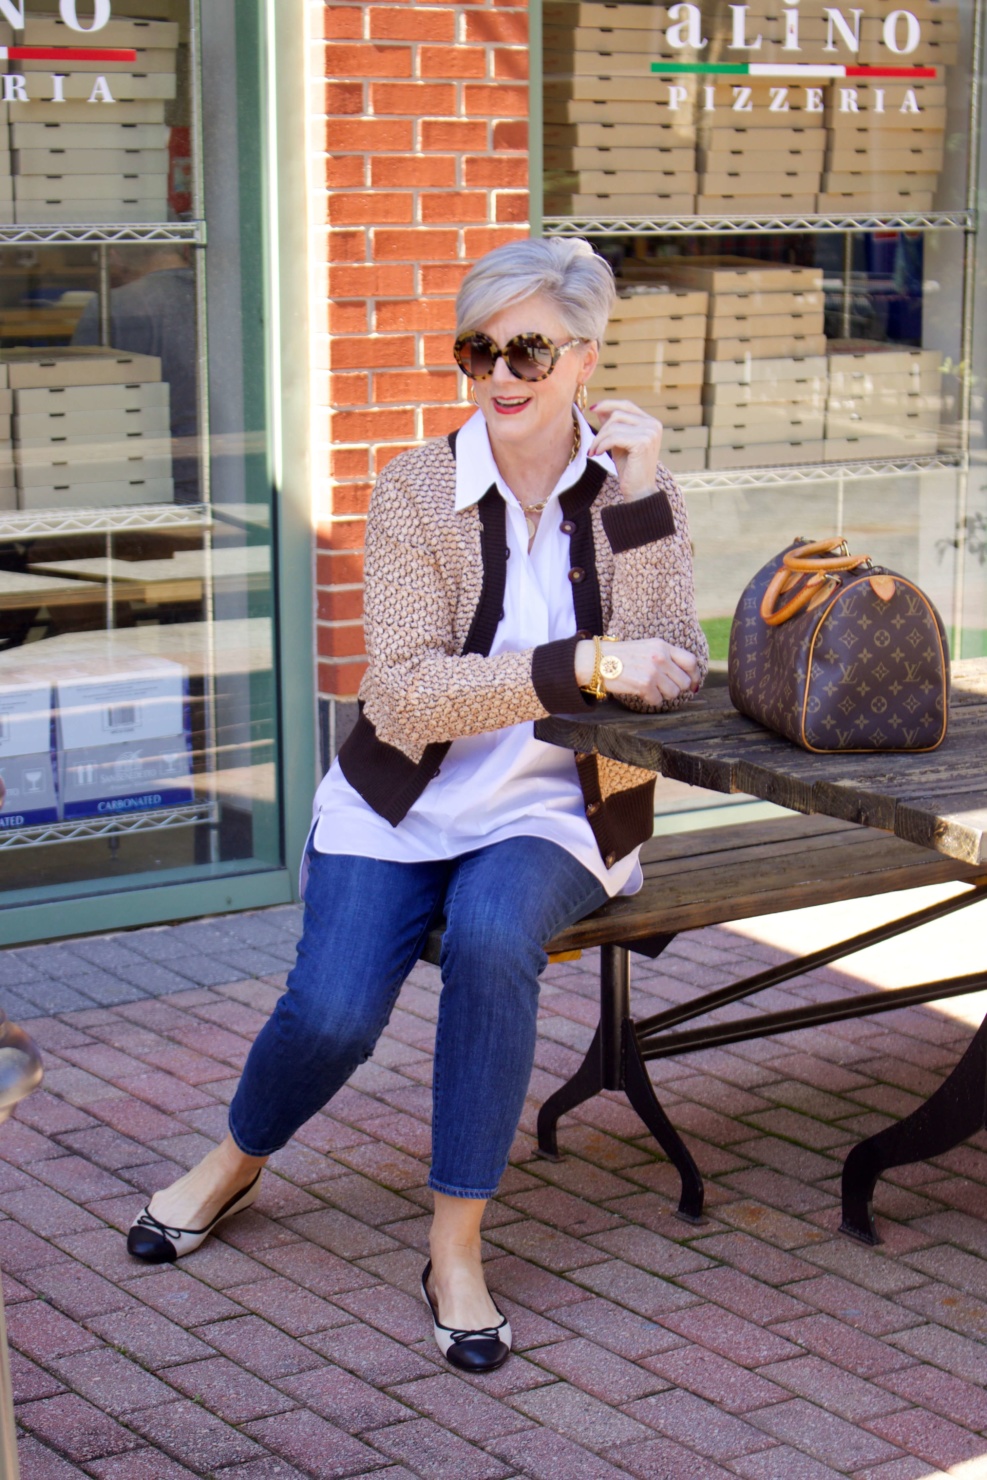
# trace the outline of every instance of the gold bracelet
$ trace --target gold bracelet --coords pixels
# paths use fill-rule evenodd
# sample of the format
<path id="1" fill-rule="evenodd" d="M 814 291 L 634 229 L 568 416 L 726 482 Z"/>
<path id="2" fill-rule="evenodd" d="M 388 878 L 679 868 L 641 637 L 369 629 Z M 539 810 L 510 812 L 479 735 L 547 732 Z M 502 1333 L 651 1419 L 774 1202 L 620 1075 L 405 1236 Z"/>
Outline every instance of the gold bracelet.
<path id="1" fill-rule="evenodd" d="M 592 675 L 588 683 L 581 686 L 583 692 L 598 700 L 602 700 L 607 697 L 607 691 L 602 678 L 601 668 L 603 652 L 601 638 L 595 634 L 592 639 L 594 646 L 594 665 Z"/>

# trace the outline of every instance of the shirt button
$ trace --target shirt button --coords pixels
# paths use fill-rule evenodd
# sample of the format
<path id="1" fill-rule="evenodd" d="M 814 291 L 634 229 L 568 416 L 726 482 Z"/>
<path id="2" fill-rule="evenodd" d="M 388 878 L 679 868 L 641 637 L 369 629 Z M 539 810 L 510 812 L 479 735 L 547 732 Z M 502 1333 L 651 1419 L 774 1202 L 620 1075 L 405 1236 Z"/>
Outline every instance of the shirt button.
<path id="1" fill-rule="evenodd" d="M 435 779 L 438 778 L 441 772 L 441 768 L 436 768 L 432 773 L 431 779 Z"/>
<path id="2" fill-rule="evenodd" d="M 607 854 L 604 860 L 605 864 L 608 869 L 612 867 L 616 861 L 616 854 L 613 852 Z"/>
<path id="3" fill-rule="evenodd" d="M 588 804 L 585 809 L 587 818 L 591 818 L 599 812 L 601 808 L 601 802 L 595 801 Z"/>
<path id="4" fill-rule="evenodd" d="M 501 608 L 499 616 L 499 621 L 504 622 L 506 615 L 505 609 Z"/>
<path id="5" fill-rule="evenodd" d="M 511 555 L 510 547 L 505 547 L 505 558 L 509 559 Z"/>
<path id="6" fill-rule="evenodd" d="M 568 571 L 568 578 L 571 583 L 577 584 L 583 581 L 585 577 L 585 572 L 582 568 L 574 567 Z"/>
<path id="7" fill-rule="evenodd" d="M 569 519 L 566 519 L 561 522 L 560 528 L 563 533 L 570 535 L 576 531 L 577 526 L 575 522 Z"/>

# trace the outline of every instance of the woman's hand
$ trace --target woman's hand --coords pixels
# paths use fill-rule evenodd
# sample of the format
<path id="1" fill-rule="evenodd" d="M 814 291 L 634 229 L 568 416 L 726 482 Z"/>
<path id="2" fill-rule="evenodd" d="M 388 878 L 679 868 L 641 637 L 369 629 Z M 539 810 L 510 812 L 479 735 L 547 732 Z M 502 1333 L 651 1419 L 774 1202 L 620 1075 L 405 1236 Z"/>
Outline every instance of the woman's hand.
<path id="1" fill-rule="evenodd" d="M 691 653 L 659 638 L 605 643 L 604 655 L 618 657 L 624 669 L 618 678 L 606 680 L 607 691 L 615 696 L 632 696 L 655 706 L 678 699 L 683 693 L 698 691 L 700 680 L 698 659 Z M 581 640 L 575 649 L 575 669 L 577 681 L 583 687 L 591 682 L 594 669 L 595 647 L 591 640 Z"/>
<path id="2" fill-rule="evenodd" d="M 656 475 L 663 430 L 661 423 L 629 401 L 607 399 L 589 408 L 602 424 L 589 449 L 589 456 L 602 452 L 608 452 L 616 465 L 623 497 L 629 501 L 654 493 L 656 486 Z"/>

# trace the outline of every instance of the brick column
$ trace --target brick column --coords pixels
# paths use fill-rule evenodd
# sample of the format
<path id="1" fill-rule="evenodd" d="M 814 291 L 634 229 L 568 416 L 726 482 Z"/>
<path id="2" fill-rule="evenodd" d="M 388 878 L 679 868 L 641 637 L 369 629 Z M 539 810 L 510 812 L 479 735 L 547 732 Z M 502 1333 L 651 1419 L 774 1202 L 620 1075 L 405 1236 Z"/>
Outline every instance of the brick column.
<path id="1" fill-rule="evenodd" d="M 461 424 L 468 414 L 451 354 L 455 292 L 468 265 L 490 248 L 527 232 L 527 17 L 524 0 L 471 4 L 316 4 L 312 6 L 313 98 L 315 309 L 314 521 L 317 541 L 317 622 L 318 680 L 324 751 L 345 737 L 354 715 L 356 691 L 365 666 L 362 624 L 362 557 L 365 516 L 374 477 L 396 452 Z"/>

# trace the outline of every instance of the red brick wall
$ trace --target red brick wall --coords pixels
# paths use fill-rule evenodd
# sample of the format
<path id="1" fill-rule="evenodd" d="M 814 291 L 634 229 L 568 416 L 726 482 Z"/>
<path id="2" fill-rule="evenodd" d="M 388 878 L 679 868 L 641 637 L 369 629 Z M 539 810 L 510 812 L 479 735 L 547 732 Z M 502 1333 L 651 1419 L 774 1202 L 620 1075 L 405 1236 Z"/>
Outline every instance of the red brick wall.
<path id="1" fill-rule="evenodd" d="M 363 671 L 362 566 L 364 519 L 374 475 L 401 449 L 460 425 L 467 415 L 451 353 L 455 291 L 468 265 L 488 249 L 527 231 L 527 17 L 524 0 L 480 0 L 477 4 L 345 3 L 313 6 L 315 203 L 316 305 L 315 519 L 317 534 L 319 697 L 330 702 L 354 697 Z"/>

